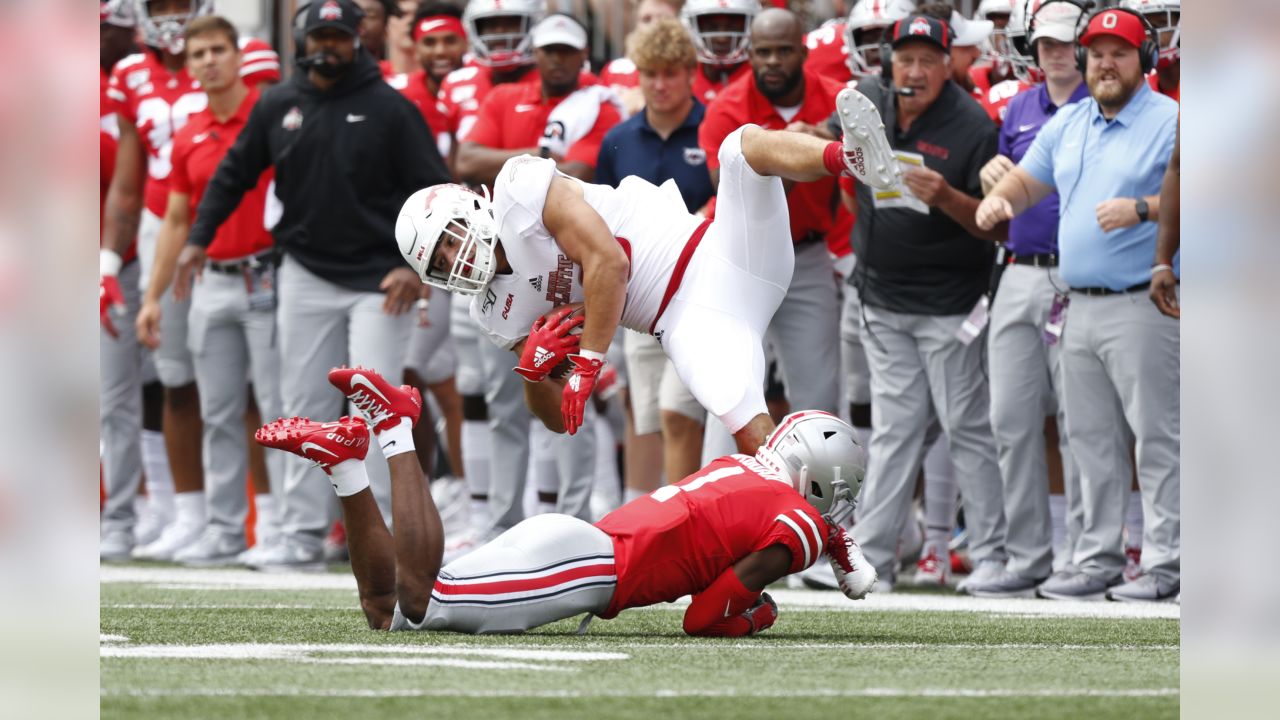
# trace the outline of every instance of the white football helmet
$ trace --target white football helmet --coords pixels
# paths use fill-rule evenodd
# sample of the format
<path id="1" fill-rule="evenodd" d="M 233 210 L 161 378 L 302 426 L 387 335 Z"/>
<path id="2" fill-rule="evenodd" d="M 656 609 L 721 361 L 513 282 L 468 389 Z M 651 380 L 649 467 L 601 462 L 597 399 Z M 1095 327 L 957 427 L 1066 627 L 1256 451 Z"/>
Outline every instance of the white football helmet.
<path id="1" fill-rule="evenodd" d="M 778 469 L 791 480 L 792 486 L 817 510 L 835 524 L 843 524 L 850 518 L 866 472 L 865 452 L 857 441 L 852 427 L 832 414 L 820 411 L 801 411 L 788 414 L 767 438 L 756 454 L 767 465 Z"/>
<path id="2" fill-rule="evenodd" d="M 1120 6 L 1137 12 L 1147 17 L 1156 28 L 1160 47 L 1159 52 L 1158 67 L 1165 68 L 1180 58 L 1180 0 L 1122 0 Z"/>
<path id="3" fill-rule="evenodd" d="M 137 26 L 137 8 L 134 0 L 100 0 L 100 25 L 105 24 L 125 28 L 133 28 Z"/>
<path id="4" fill-rule="evenodd" d="M 999 61 L 1007 64 L 1014 77 L 1025 82 L 1037 82 L 1039 71 L 1030 48 L 1029 35 L 1030 20 L 1039 10 L 1046 0 L 1020 0 L 1014 4 L 1010 20 L 1005 30 L 1006 41 L 1002 52 L 997 44 L 996 56 Z"/>
<path id="5" fill-rule="evenodd" d="M 690 35 L 700 63 L 718 66 L 737 65 L 748 60 L 749 30 L 751 22 L 761 10 L 760 0 L 687 0 L 680 12 L 680 18 Z M 735 16 L 741 16 L 741 29 L 704 28 L 707 19 L 713 16 Z"/>
<path id="6" fill-rule="evenodd" d="M 455 184 L 440 184 L 417 191 L 406 200 L 397 219 L 395 233 L 398 246 L 406 262 L 416 271 L 423 282 L 441 289 L 466 295 L 475 295 L 484 290 L 496 271 L 495 247 L 497 243 L 498 227 L 487 191 L 481 195 L 464 186 Z M 446 272 L 432 267 L 433 255 L 446 237 L 459 243 L 453 266 Z"/>
<path id="7" fill-rule="evenodd" d="M 197 17 L 212 14 L 214 10 L 214 0 L 188 0 L 188 11 L 169 15 L 150 15 L 148 8 L 151 0 L 135 0 L 136 12 L 144 43 L 149 46 L 163 49 L 175 54 L 181 54 L 185 48 L 185 29 L 188 22 Z"/>
<path id="8" fill-rule="evenodd" d="M 1015 0 L 982 0 L 974 13 L 974 18 L 992 21 L 995 25 L 989 42 L 991 59 L 1000 60 L 1007 53 L 1008 43 L 1007 30 L 1010 24 Z M 1005 25 L 1001 28 L 998 17 L 991 16 L 1004 16 Z M 1024 0 L 1016 0 L 1019 5 Z"/>
<path id="9" fill-rule="evenodd" d="M 494 68 L 508 68 L 531 64 L 533 60 L 532 28 L 543 18 L 546 3 L 542 0 L 472 0 L 467 3 L 462 16 L 462 22 L 467 33 L 472 53 L 479 64 Z M 480 33 L 479 23 L 486 20 L 503 17 L 514 17 L 519 19 L 521 28 L 517 31 Z"/>
<path id="10" fill-rule="evenodd" d="M 882 42 L 888 41 L 879 34 L 868 38 L 868 32 L 878 30 L 882 33 L 896 22 L 914 13 L 917 5 L 911 0 L 859 0 L 850 12 L 844 30 L 845 46 L 848 51 L 846 61 L 855 79 L 881 72 L 881 62 L 879 58 Z"/>

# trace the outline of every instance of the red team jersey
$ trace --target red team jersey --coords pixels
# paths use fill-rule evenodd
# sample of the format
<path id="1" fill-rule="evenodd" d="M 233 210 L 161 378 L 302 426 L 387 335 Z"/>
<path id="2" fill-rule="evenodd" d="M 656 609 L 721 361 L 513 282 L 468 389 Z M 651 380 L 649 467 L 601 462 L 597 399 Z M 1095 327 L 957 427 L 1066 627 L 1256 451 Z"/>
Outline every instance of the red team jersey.
<path id="1" fill-rule="evenodd" d="M 447 132 L 452 133 L 456 141 L 460 143 L 466 140 L 479 112 L 480 104 L 494 86 L 491 68 L 479 65 L 472 65 L 453 71 L 442 81 L 439 96 Z M 517 85 L 530 84 L 540 87 L 540 77 L 536 69 L 531 68 L 520 79 L 511 84 Z"/>
<path id="2" fill-rule="evenodd" d="M 1158 93 L 1163 94 L 1171 98 L 1180 103 L 1180 85 L 1174 88 L 1172 92 L 1165 93 L 1159 86 L 1159 77 L 1158 72 L 1153 72 L 1147 76 L 1148 83 L 1151 89 Z"/>
<path id="3" fill-rule="evenodd" d="M 398 91 L 407 99 L 415 105 L 423 116 L 442 156 L 447 158 L 451 143 L 446 110 L 438 95 L 431 92 L 427 84 L 427 74 L 424 69 L 408 74 L 399 74 L 387 79 L 388 84 Z"/>
<path id="4" fill-rule="evenodd" d="M 639 81 L 639 70 L 629 58 L 623 57 L 613 60 L 604 67 L 600 75 L 600 83 L 611 87 L 630 88 L 638 87 Z"/>
<path id="5" fill-rule="evenodd" d="M 147 210 L 162 217 L 167 201 L 167 181 L 171 171 L 172 140 L 175 132 L 184 125 L 192 115 L 205 109 L 208 98 L 183 67 L 171 74 L 161 61 L 158 51 L 148 49 L 123 59 L 113 68 L 108 93 L 118 110 L 120 121 L 132 123 L 138 129 L 146 157 L 148 178 L 144 192 L 144 203 Z M 280 78 L 279 60 L 272 49 L 260 40 L 248 39 L 241 42 L 243 57 L 241 76 L 251 87 L 263 82 L 277 82 Z"/>
<path id="6" fill-rule="evenodd" d="M 257 89 L 250 91 L 234 115 L 225 122 L 219 122 L 208 109 L 192 116 L 184 127 L 177 132 L 173 140 L 172 165 L 169 187 L 172 192 L 187 194 L 190 199 L 190 212 L 193 219 L 204 191 L 222 159 L 235 142 L 259 96 Z M 224 261 L 253 255 L 272 246 L 272 237 L 265 228 L 264 217 L 268 188 L 273 177 L 273 169 L 262 174 L 257 186 L 245 195 L 228 220 L 220 226 L 208 250 L 208 256 L 215 260 Z"/>
<path id="7" fill-rule="evenodd" d="M 797 114 L 789 121 L 783 118 L 771 103 L 756 87 L 754 76 L 749 72 L 730 85 L 707 110 L 699 132 L 699 145 L 705 150 L 708 169 L 718 169 L 718 150 L 725 137 L 744 124 L 753 123 L 767 129 L 783 129 L 791 122 L 797 121 L 823 126 L 835 110 L 835 97 L 845 85 L 822 77 L 807 68 L 804 72 L 805 91 L 803 102 Z M 812 231 L 825 236 L 833 224 L 833 200 L 836 190 L 835 178 L 824 178 L 816 181 L 794 184 L 787 194 L 793 241 L 799 242 Z"/>
<path id="8" fill-rule="evenodd" d="M 1002 124 L 1010 101 L 1015 95 L 1035 85 L 1015 79 L 1007 79 L 992 85 L 990 75 L 994 68 L 990 65 L 983 65 L 970 68 L 970 76 L 974 83 L 973 95 L 978 101 L 991 119 L 998 125 Z"/>
<path id="9" fill-rule="evenodd" d="M 810 70 L 821 76 L 844 83 L 853 79 L 848 63 L 848 51 L 846 47 L 844 33 L 846 22 L 827 24 L 805 35 L 805 44 L 808 50 L 808 56 L 804 64 L 805 70 Z"/>
<path id="10" fill-rule="evenodd" d="M 666 486 L 605 516 L 595 526 L 613 538 L 617 584 L 609 609 L 601 617 L 609 619 L 626 609 L 675 600 L 708 589 L 722 573 L 749 554 L 780 543 L 791 551 L 792 561 L 788 573 L 796 573 L 812 565 L 823 550 L 829 530 L 821 515 L 783 478 L 748 455 L 736 455 L 719 458 L 678 484 Z"/>
<path id="11" fill-rule="evenodd" d="M 749 63 L 744 62 L 729 74 L 726 79 L 720 81 L 721 73 L 713 70 L 716 80 L 709 78 L 703 71 L 704 66 L 699 65 L 694 74 L 693 87 L 693 94 L 699 101 L 708 106 L 722 91 L 744 76 L 752 76 Z"/>
<path id="12" fill-rule="evenodd" d="M 114 171 L 119 134 L 116 102 L 108 94 L 110 76 L 100 69 L 100 222 L 104 216 L 106 199 Z M 122 257 L 123 263 L 127 263 L 136 258 L 136 239 L 133 239 Z M 100 245 L 101 243 L 101 223 L 100 225 Z"/>
<path id="13" fill-rule="evenodd" d="M 473 127 L 463 140 L 494 148 L 511 149 L 534 147 L 542 137 L 550 113 L 565 97 L 543 99 L 540 83 L 519 82 L 495 87 L 484 99 Z M 603 102 L 596 123 L 589 132 L 570 147 L 563 160 L 583 162 L 595 168 L 604 134 L 621 120 L 620 114 L 611 102 Z M 580 78 L 580 87 L 597 84 L 594 76 L 584 76 L 585 80 Z"/>

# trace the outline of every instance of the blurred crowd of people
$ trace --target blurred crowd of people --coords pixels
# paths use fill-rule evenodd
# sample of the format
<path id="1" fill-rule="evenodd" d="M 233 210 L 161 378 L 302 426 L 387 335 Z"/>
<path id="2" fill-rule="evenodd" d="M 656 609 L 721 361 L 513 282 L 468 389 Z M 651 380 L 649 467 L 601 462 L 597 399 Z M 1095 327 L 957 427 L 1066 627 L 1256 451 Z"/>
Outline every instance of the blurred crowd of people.
<path id="1" fill-rule="evenodd" d="M 820 409 L 849 420 L 867 452 L 867 472 L 851 531 L 880 576 L 879 593 L 899 583 L 952 586 L 976 596 L 1170 601 L 1180 593 L 1178 210 L 1179 0 L 1129 0 L 1097 6 L 1075 0 L 983 0 L 968 17 L 946 1 L 832 0 L 830 20 L 812 28 L 813 4 L 740 0 L 630 0 L 625 56 L 593 59 L 591 34 L 575 3 L 535 0 L 317 0 L 300 5 L 291 28 L 293 68 L 262 40 L 243 38 L 209 0 L 112 0 L 101 3 L 102 153 L 101 320 L 102 560 L 146 559 L 200 566 L 238 564 L 268 571 L 315 570 L 342 556 L 345 540 L 323 473 L 300 458 L 256 446 L 253 429 L 281 415 L 330 420 L 348 413 L 325 379 L 331 366 L 365 365 L 420 389 L 430 411 L 414 439 L 448 532 L 446 563 L 539 511 L 593 519 L 735 449 L 728 431 L 688 393 L 654 336 L 619 330 L 582 433 L 555 435 L 530 414 L 511 354 L 486 341 L 461 299 L 425 286 L 401 258 L 393 238 L 398 210 L 414 191 L 443 182 L 490 188 L 508 159 L 525 154 L 554 159 L 561 174 L 613 187 L 632 174 L 658 185 L 673 180 L 690 212 L 715 214 L 719 144 L 744 123 L 840 140 L 834 96 L 851 85 L 875 103 L 903 174 L 893 189 L 876 191 L 847 177 L 786 184 L 795 272 L 766 337 L 771 414 Z M 388 514 L 387 464 L 371 450 L 368 465 L 375 498 Z M 802 582 L 834 588 L 829 566 L 818 562 Z"/>

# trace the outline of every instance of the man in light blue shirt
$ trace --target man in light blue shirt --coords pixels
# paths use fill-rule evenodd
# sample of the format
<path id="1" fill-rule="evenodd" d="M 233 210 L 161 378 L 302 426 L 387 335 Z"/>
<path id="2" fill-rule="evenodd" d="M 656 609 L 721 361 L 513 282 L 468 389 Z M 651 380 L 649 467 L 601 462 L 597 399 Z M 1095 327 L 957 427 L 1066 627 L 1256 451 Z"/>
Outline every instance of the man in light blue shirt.
<path id="1" fill-rule="evenodd" d="M 1154 255 L 1161 181 L 1173 149 L 1178 111 L 1176 102 L 1152 92 L 1143 78 L 1156 60 L 1138 49 L 1151 40 L 1138 14 L 1114 7 L 1094 14 L 1078 41 L 1085 47 L 1085 76 L 1092 98 L 1062 109 L 1042 129 L 1021 163 L 1000 181 L 977 209 L 977 225 L 989 228 L 1028 209 L 1056 189 L 1060 195 L 1059 266 L 1061 279 L 1070 286 L 1069 307 L 1061 337 L 1067 441 L 1079 470 L 1084 520 L 1072 567 L 1053 575 L 1037 589 L 1041 597 L 1151 601 L 1172 600 L 1180 591 L 1179 359 L 1177 321 L 1162 315 L 1146 298 Z M 1131 472 L 1128 449 L 1135 438 L 1144 518 L 1142 576 L 1120 586 L 1125 560 L 1122 538 Z"/>

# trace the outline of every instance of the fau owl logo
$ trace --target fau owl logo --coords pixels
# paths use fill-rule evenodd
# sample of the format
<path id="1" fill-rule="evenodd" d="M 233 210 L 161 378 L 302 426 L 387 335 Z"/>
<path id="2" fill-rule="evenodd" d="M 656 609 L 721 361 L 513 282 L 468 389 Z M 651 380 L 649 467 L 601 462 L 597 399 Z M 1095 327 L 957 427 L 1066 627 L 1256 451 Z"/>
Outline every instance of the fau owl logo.
<path id="1" fill-rule="evenodd" d="M 338 21 L 342 19 L 342 8 L 336 0 L 327 0 L 319 11 L 319 19 L 327 21 Z"/>

